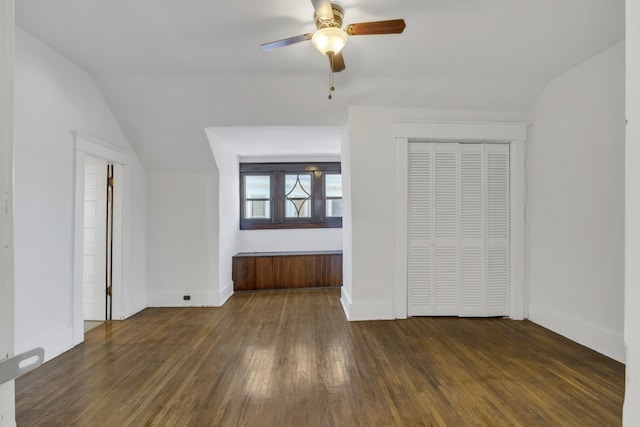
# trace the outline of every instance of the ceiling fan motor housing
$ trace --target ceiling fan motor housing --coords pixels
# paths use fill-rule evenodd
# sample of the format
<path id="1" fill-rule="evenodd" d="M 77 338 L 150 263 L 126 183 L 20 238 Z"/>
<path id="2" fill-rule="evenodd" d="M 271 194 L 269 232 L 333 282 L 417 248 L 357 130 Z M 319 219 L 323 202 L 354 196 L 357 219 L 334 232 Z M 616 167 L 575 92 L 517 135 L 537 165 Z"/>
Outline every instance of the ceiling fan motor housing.
<path id="1" fill-rule="evenodd" d="M 339 5 L 335 3 L 332 3 L 333 19 L 324 19 L 319 17 L 314 13 L 315 24 L 318 29 L 329 27 L 341 28 L 343 23 L 344 13 L 344 9 Z"/>

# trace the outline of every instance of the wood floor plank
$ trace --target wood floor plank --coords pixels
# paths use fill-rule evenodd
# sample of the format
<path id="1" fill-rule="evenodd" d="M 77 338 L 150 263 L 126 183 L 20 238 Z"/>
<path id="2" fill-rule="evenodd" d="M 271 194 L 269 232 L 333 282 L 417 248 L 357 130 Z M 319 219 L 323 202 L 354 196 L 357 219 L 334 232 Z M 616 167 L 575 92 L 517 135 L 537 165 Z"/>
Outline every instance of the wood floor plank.
<path id="1" fill-rule="evenodd" d="M 237 293 L 221 308 L 149 308 L 125 321 L 107 322 L 87 332 L 85 342 L 16 381 L 17 419 L 19 426 L 473 426 L 620 426 L 625 382 L 623 365 L 527 321 L 497 319 L 417 318 L 392 321 L 347 322 L 341 309 L 338 288 Z"/>

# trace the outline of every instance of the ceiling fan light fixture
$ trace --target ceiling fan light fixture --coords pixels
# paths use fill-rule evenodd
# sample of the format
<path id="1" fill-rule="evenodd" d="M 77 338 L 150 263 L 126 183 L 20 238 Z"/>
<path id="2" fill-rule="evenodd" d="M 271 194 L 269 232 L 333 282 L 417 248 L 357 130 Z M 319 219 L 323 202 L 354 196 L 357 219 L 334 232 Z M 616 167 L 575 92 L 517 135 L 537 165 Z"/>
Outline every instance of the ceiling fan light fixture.
<path id="1" fill-rule="evenodd" d="M 335 55 L 339 53 L 346 44 L 348 36 L 346 32 L 339 28 L 333 27 L 326 27 L 318 30 L 314 33 L 311 40 L 313 45 L 318 51 L 324 55 Z"/>

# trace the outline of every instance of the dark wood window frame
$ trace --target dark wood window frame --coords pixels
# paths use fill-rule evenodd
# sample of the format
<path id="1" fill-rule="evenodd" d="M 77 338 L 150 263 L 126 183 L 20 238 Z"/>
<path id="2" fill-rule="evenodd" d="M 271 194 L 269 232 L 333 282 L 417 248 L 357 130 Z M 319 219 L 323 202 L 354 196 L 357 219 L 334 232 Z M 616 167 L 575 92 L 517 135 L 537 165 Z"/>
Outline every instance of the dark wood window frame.
<path id="1" fill-rule="evenodd" d="M 240 163 L 240 230 L 269 229 L 323 228 L 342 228 L 342 217 L 327 217 L 325 213 L 325 183 L 324 174 L 329 173 L 336 173 L 341 174 L 341 164 L 337 162 L 317 162 L 313 163 Z M 286 218 L 284 193 L 285 183 L 285 175 L 294 173 L 312 173 L 311 192 L 311 218 Z M 244 210 L 245 202 L 244 180 L 245 175 L 269 175 L 271 179 L 271 219 L 246 219 Z"/>

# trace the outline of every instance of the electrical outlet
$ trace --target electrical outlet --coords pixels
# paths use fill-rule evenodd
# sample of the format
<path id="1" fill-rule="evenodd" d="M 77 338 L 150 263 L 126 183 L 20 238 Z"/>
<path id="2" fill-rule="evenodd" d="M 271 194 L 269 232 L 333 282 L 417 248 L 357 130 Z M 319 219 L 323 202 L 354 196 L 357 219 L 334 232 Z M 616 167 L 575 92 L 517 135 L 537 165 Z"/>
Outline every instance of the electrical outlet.
<path id="1" fill-rule="evenodd" d="M 184 295 L 183 298 L 183 300 L 188 301 L 191 299 L 190 295 Z"/>

